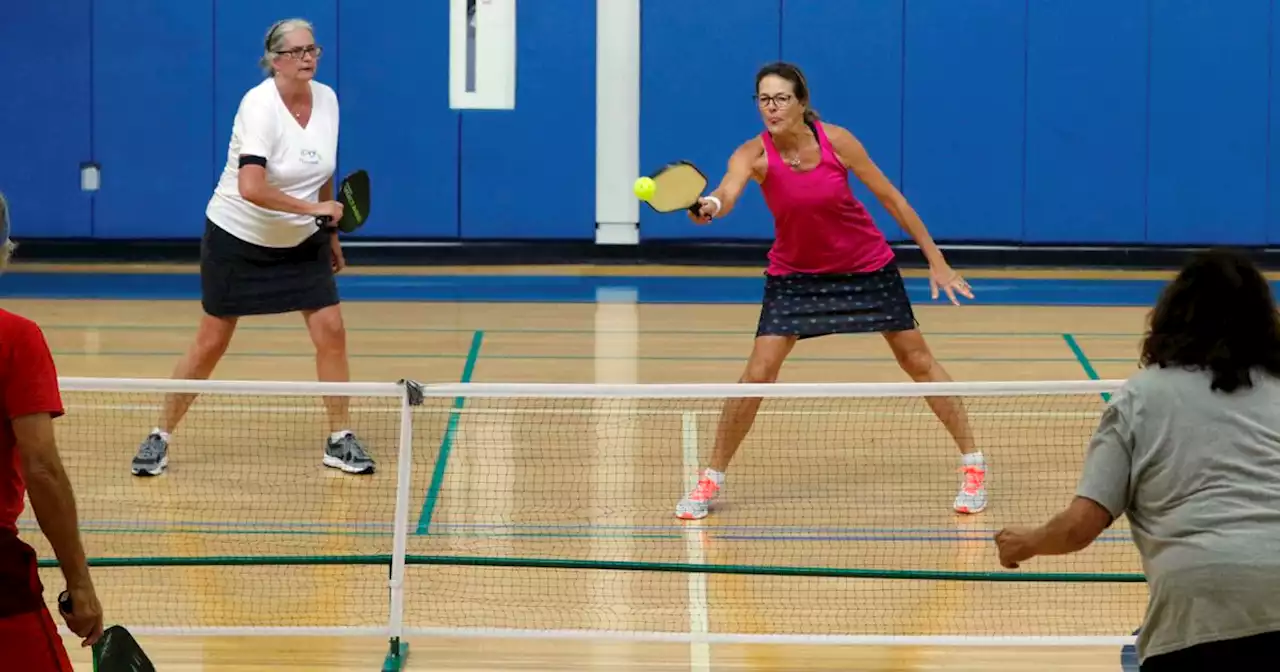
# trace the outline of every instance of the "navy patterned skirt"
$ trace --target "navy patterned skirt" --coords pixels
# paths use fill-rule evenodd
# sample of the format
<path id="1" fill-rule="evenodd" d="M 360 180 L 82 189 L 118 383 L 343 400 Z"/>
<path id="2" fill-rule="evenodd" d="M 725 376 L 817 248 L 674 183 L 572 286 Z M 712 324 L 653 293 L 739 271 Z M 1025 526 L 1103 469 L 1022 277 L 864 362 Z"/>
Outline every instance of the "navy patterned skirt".
<path id="1" fill-rule="evenodd" d="M 901 275 L 895 263 L 890 263 L 879 270 L 867 273 L 767 275 L 763 302 L 756 335 L 796 336 L 802 339 L 832 334 L 906 331 L 918 327 Z"/>

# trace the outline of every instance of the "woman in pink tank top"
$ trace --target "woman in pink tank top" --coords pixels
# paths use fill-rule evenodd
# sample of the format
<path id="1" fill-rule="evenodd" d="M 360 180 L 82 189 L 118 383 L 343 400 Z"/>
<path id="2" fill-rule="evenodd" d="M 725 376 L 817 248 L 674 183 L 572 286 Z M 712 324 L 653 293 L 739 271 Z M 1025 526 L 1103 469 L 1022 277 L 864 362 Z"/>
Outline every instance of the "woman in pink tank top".
<path id="1" fill-rule="evenodd" d="M 803 74 L 792 64 L 776 63 L 761 69 L 756 78 L 756 100 L 767 130 L 741 145 L 730 158 L 727 172 L 719 186 L 702 200 L 694 220 L 702 225 L 729 213 L 751 179 L 759 183 L 766 202 L 775 219 L 775 241 L 769 253 L 763 302 L 753 349 L 740 383 L 772 383 L 798 340 L 837 333 L 882 333 L 904 372 L 917 382 L 947 382 L 952 378 L 934 358 L 920 331 L 891 249 L 867 210 L 849 188 L 848 173 L 852 170 L 919 245 L 929 263 L 933 298 L 941 292 L 958 305 L 957 294 L 973 298 L 967 282 L 951 269 L 916 213 L 870 158 L 860 142 L 846 129 L 818 121 Z M 723 408 L 711 462 L 692 491 L 677 505 L 676 517 L 697 520 L 708 515 L 710 502 L 720 493 L 730 461 L 754 422 L 761 399 L 729 399 Z M 978 513 L 986 507 L 985 462 L 975 445 L 963 403 L 957 398 L 934 397 L 926 400 L 953 437 L 961 454 L 963 481 L 952 508 L 959 513 Z"/>

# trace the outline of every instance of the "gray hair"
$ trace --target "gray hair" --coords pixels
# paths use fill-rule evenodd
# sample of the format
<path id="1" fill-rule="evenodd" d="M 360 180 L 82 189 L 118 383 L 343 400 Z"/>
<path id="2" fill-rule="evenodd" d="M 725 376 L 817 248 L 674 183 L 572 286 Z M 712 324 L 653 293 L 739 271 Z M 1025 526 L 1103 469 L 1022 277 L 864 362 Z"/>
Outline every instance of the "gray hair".
<path id="1" fill-rule="evenodd" d="M 263 71 L 265 76 L 270 77 L 276 73 L 272 63 L 277 56 L 276 52 L 283 46 L 286 35 L 294 30 L 301 29 L 314 33 L 314 29 L 311 23 L 298 17 L 279 21 L 272 25 L 268 31 L 264 43 L 264 53 L 259 62 L 259 66 Z"/>
<path id="2" fill-rule="evenodd" d="M 0 240 L 3 240 L 0 244 L 0 274 L 7 268 L 12 254 L 17 246 L 9 237 L 10 231 L 10 219 L 8 209 L 8 204 L 3 193 L 0 193 Z"/>
<path id="3" fill-rule="evenodd" d="M 17 248 L 17 244 L 11 240 L 5 238 L 2 248 L 0 246 L 0 273 L 7 269 L 10 260 L 13 253 Z"/>

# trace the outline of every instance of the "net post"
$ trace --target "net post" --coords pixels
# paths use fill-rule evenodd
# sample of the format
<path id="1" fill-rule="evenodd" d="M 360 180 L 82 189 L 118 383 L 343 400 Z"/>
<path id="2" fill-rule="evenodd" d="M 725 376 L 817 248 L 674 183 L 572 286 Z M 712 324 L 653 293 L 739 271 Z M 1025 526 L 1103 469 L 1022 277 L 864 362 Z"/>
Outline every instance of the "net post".
<path id="1" fill-rule="evenodd" d="M 398 384 L 402 386 L 399 437 L 398 441 L 396 501 L 394 517 L 393 550 L 391 558 L 389 582 L 390 603 L 389 612 L 389 636 L 388 651 L 383 666 L 383 672 L 400 672 L 409 654 L 409 645 L 402 640 L 404 627 L 404 580 L 407 552 L 408 510 L 410 498 L 413 423 L 412 408 L 424 404 L 423 386 L 414 381 L 402 378 Z"/>

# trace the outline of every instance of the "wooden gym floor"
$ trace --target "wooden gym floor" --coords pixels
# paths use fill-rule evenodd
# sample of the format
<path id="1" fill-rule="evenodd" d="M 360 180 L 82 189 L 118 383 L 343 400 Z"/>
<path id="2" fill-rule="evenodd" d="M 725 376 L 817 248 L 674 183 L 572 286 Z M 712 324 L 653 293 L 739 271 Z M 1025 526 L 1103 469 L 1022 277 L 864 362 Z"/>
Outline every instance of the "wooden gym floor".
<path id="1" fill-rule="evenodd" d="M 979 516 L 957 517 L 949 509 L 957 484 L 955 449 L 926 408 L 902 400 L 816 403 L 768 402 L 734 465 L 721 509 L 694 527 L 670 516 L 695 466 L 709 455 L 718 402 L 470 401 L 452 428 L 447 421 L 450 400 L 434 400 L 415 413 L 413 498 L 423 506 L 410 554 L 997 572 L 991 533 L 1007 524 L 1037 524 L 1068 500 L 1100 398 L 1072 396 L 1031 401 L 973 400 L 972 422 L 992 465 L 991 507 Z M 352 375 L 356 381 L 654 383 L 735 381 L 749 351 L 758 308 L 758 269 L 564 268 L 352 269 L 342 278 Z M 74 481 L 90 556 L 129 558 L 389 553 L 395 482 L 396 403 L 358 400 L 353 422 L 379 461 L 379 473 L 366 479 L 339 475 L 318 465 L 325 420 L 316 399 L 201 398 L 175 436 L 168 475 L 139 481 L 128 474 L 128 459 L 155 420 L 158 396 L 69 393 L 59 438 Z M 668 632 L 824 634 L 1127 635 L 1139 624 L 1146 601 L 1142 584 L 968 582 L 883 579 L 817 579 L 658 572 L 410 566 L 406 582 L 406 624 L 411 627 L 598 628 Z M 1122 378 L 1133 372 L 1144 316 L 1165 274 L 1011 270 L 969 273 L 978 297 L 960 308 L 929 301 L 920 272 L 907 273 L 918 317 L 935 354 L 957 381 Z M 407 669 L 822 670 L 1117 670 L 1119 647 L 1057 649 L 620 643 L 586 640 L 414 638 Z M 200 315 L 191 267 L 27 266 L 0 279 L 0 305 L 42 324 L 63 377 L 164 378 L 189 343 Z M 378 626 L 386 623 L 385 568 L 322 565 L 276 567 L 138 566 L 94 571 L 109 621 L 150 626 Z M 377 670 L 385 644 L 377 638 L 139 637 L 161 670 Z M 313 349 L 298 315 L 245 319 L 216 379 L 314 380 Z M 802 342 L 781 374 L 787 382 L 906 381 L 879 336 L 842 336 Z M 1034 563 L 1027 571 L 1084 573 L 1139 572 L 1122 524 L 1083 555 Z M 47 559 L 47 546 L 29 519 L 23 533 Z M 62 586 L 55 570 L 43 573 L 50 599 Z M 89 669 L 85 652 L 75 649 L 77 668 Z"/>

